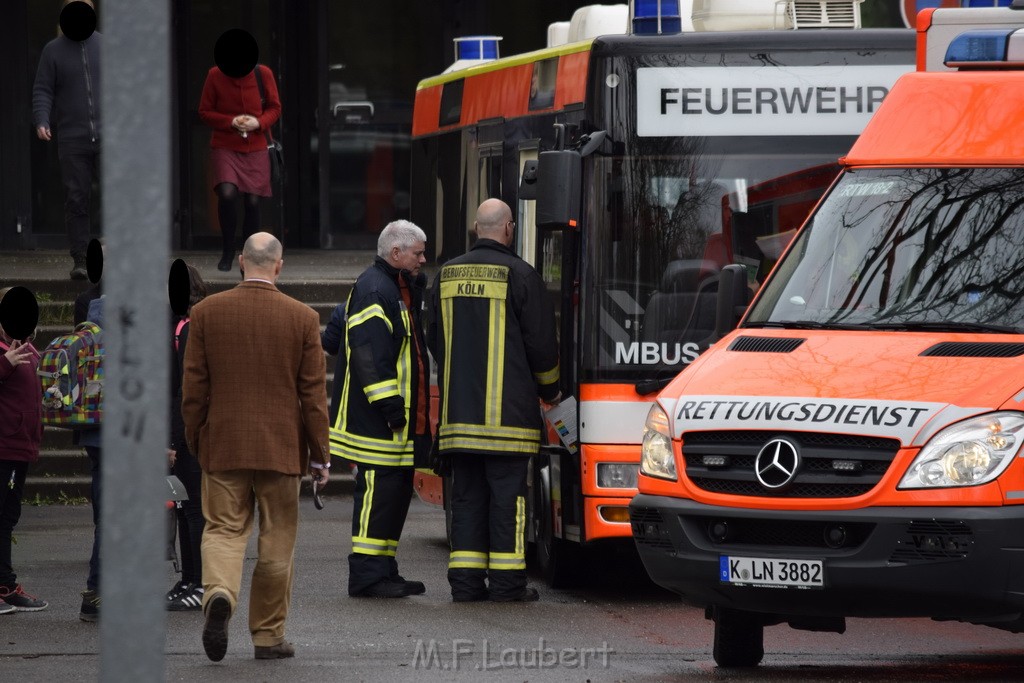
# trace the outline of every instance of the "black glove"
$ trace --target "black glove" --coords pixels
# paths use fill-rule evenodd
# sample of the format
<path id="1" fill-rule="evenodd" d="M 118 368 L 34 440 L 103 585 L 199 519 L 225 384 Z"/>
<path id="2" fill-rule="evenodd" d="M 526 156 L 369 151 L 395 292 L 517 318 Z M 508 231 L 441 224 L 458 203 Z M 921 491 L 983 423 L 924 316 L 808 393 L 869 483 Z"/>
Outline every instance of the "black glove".
<path id="1" fill-rule="evenodd" d="M 450 453 L 441 453 L 438 440 L 434 440 L 429 457 L 429 465 L 431 470 L 439 476 L 444 477 L 449 476 L 452 472 L 452 457 Z"/>
<path id="2" fill-rule="evenodd" d="M 381 400 L 378 404 L 390 429 L 394 431 L 398 431 L 406 426 L 407 420 L 405 415 L 404 400 L 401 396 L 394 396 Z"/>

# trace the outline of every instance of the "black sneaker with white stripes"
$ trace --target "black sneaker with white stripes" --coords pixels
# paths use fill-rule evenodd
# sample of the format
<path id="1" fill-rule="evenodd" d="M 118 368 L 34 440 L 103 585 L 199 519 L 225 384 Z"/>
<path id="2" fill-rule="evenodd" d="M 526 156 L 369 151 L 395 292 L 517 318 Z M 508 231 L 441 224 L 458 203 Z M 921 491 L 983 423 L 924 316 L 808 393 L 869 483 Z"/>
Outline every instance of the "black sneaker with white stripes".
<path id="1" fill-rule="evenodd" d="M 167 602 L 171 602 L 183 593 L 189 585 L 187 582 L 179 580 L 166 594 L 166 598 Z"/>
<path id="2" fill-rule="evenodd" d="M 167 609 L 170 611 L 200 611 L 202 608 L 202 603 L 204 592 L 203 587 L 195 584 L 188 584 L 182 591 L 167 603 Z"/>

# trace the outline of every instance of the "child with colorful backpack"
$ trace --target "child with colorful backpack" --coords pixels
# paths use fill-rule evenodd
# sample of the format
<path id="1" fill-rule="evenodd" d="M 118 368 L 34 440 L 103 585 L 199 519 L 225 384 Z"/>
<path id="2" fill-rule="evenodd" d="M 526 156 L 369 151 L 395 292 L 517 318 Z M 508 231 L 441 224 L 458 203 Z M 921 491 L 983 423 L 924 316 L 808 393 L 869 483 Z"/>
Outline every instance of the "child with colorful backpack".
<path id="1" fill-rule="evenodd" d="M 20 518 L 22 497 L 28 466 L 38 459 L 42 434 L 42 403 L 41 388 L 36 375 L 40 354 L 31 343 L 32 335 L 31 330 L 17 330 L 5 315 L 0 321 L 0 615 L 21 611 L 39 611 L 47 608 L 48 603 L 25 593 L 12 566 L 13 531 Z M 12 289 L 17 289 L 31 297 L 35 306 L 34 296 L 23 288 L 6 288 L 0 291 L 0 300 L 9 305 L 13 298 L 6 297 Z M 5 324 L 12 331 L 10 335 L 5 329 Z M 35 321 L 26 327 L 34 329 Z"/>

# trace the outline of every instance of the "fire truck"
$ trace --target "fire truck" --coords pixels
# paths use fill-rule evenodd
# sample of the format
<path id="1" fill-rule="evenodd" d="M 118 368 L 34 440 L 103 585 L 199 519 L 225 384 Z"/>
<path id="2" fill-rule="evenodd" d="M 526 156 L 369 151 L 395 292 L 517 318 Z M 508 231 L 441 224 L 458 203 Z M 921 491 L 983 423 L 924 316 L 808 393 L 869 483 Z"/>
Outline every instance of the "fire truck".
<path id="1" fill-rule="evenodd" d="M 901 77 L 842 162 L 843 171 L 798 232 L 734 330 L 696 361 L 660 394 L 645 423 L 638 494 L 631 503 L 632 533 L 650 577 L 699 607 L 714 621 L 713 659 L 721 666 L 755 666 L 762 660 L 764 627 L 787 623 L 791 628 L 842 633 L 848 617 L 931 617 L 1024 633 L 1024 554 L 1017 545 L 1024 519 L 1024 154 L 1024 0 L 1015 0 L 1012 8 L 927 9 L 918 14 L 918 70 Z M 744 287 L 743 271 L 731 264 L 721 274 L 720 291 Z"/>
<path id="2" fill-rule="evenodd" d="M 501 197 L 516 214 L 518 253 L 541 272 L 558 319 L 563 425 L 571 440 L 552 434 L 532 463 L 527 528 L 536 564 L 553 587 L 570 583 L 577 575 L 575 561 L 580 547 L 631 541 L 628 503 L 636 493 L 643 423 L 657 391 L 726 333 L 718 310 L 724 306 L 717 288 L 722 268 L 740 263 L 748 280 L 727 307 L 742 307 L 840 168 L 835 161 L 846 152 L 898 77 L 914 67 L 914 33 L 908 29 L 860 29 L 852 19 L 839 28 L 820 15 L 809 29 L 788 14 L 714 14 L 712 1 L 695 4 L 660 1 L 579 9 L 568 27 L 551 26 L 552 46 L 533 52 L 498 59 L 496 37 L 463 38 L 460 59 L 447 72 L 421 81 L 415 97 L 411 151 L 411 219 L 426 230 L 434 268 L 469 248 L 476 208 L 484 198 Z M 446 483 L 428 471 L 419 471 L 414 485 L 422 500 L 444 505 Z"/>

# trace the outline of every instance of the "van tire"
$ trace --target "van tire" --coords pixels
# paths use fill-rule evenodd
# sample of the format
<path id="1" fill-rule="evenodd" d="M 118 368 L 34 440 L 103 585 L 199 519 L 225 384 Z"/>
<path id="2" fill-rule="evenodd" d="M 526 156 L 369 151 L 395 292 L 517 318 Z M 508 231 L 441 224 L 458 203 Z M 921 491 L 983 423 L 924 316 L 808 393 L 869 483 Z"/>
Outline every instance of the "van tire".
<path id="1" fill-rule="evenodd" d="M 756 667 L 764 659 L 763 640 L 764 623 L 757 614 L 715 606 L 713 610 L 714 634 L 713 656 L 717 666 L 726 668 L 739 667 Z"/>

